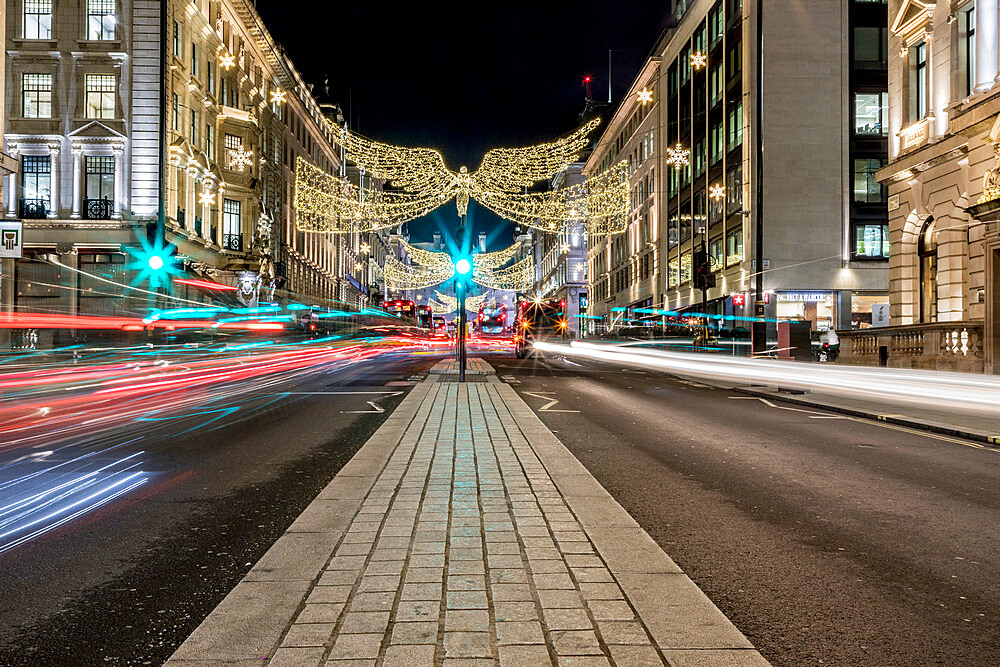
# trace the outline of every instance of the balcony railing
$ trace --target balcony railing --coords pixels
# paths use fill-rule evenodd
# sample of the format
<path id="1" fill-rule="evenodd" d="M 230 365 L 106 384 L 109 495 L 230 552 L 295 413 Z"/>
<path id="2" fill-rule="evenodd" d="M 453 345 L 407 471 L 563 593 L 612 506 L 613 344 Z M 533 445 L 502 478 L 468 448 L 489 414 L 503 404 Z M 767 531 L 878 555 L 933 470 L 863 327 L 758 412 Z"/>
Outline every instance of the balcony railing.
<path id="1" fill-rule="evenodd" d="M 865 329 L 839 332 L 841 347 L 838 363 L 857 365 L 883 365 L 896 368 L 914 368 L 974 372 L 984 372 L 983 327 L 982 322 L 955 321 Z"/>
<path id="2" fill-rule="evenodd" d="M 24 219 L 39 219 L 47 217 L 48 211 L 48 200 L 44 199 L 26 199 L 22 198 L 20 201 L 20 217 Z"/>
<path id="3" fill-rule="evenodd" d="M 100 199 L 84 199 L 84 215 L 85 219 L 105 220 L 111 219 L 113 210 L 113 202 L 105 197 Z"/>
<path id="4" fill-rule="evenodd" d="M 242 252 L 243 250 L 243 238 L 242 234 L 223 234 L 223 239 L 222 248 L 227 251 Z"/>

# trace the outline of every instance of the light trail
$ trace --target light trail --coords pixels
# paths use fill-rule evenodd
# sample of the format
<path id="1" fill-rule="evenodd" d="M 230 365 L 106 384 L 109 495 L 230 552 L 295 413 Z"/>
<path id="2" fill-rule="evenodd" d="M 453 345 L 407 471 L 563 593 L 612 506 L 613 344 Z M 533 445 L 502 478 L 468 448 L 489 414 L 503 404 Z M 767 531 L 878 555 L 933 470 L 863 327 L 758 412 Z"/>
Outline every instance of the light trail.
<path id="1" fill-rule="evenodd" d="M 765 359 L 724 356 L 636 348 L 637 344 L 603 344 L 574 341 L 569 344 L 535 342 L 534 349 L 570 357 L 637 366 L 732 384 L 756 384 L 803 390 L 821 390 L 828 393 L 853 398 L 868 398 L 935 408 L 946 408 L 993 415 L 1000 414 L 1000 378 L 993 379 L 989 376 L 935 371 L 826 365 Z"/>

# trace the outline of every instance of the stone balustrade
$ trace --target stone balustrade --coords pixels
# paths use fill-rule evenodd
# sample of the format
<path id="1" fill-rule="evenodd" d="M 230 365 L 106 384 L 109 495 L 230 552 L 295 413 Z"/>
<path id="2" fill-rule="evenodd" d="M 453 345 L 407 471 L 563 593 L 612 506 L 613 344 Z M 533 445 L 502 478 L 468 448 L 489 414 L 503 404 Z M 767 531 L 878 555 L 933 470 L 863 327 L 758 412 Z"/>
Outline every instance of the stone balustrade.
<path id="1" fill-rule="evenodd" d="M 958 321 L 845 331 L 837 331 L 842 343 L 837 363 L 852 365 L 880 365 L 880 358 L 890 368 L 914 368 L 982 373 L 984 369 L 983 326 L 981 322 Z"/>

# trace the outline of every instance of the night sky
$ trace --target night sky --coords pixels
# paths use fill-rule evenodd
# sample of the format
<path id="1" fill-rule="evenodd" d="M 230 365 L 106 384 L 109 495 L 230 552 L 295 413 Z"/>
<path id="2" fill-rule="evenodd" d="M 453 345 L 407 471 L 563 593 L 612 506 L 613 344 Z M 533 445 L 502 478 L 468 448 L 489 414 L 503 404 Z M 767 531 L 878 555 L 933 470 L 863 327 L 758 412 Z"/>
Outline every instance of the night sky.
<path id="1" fill-rule="evenodd" d="M 351 128 L 383 142 L 436 148 L 443 153 L 447 166 L 454 171 L 464 164 L 474 171 L 485 151 L 498 146 L 514 147 L 548 141 L 575 130 L 585 99 L 582 78 L 589 73 L 595 100 L 608 100 L 608 49 L 613 50 L 612 97 L 617 105 L 666 25 L 669 2 L 475 3 L 456 5 L 436 3 L 331 2 L 327 0 L 257 0 L 257 7 L 273 37 L 284 45 L 300 73 L 321 92 L 324 78 L 329 78 L 330 97 L 349 115 Z M 469 206 L 469 219 L 474 231 L 488 231 L 493 250 L 511 244 L 512 225 L 473 203 Z M 430 240 L 433 230 L 454 231 L 458 221 L 453 202 L 408 225 L 412 241 Z"/>

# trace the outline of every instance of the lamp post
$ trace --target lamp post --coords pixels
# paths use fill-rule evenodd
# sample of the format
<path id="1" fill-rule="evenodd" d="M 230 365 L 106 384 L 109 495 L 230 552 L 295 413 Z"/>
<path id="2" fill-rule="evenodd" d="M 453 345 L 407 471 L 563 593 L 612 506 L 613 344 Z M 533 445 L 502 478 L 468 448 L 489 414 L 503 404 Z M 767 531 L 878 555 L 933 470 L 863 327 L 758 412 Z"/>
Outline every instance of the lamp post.
<path id="1" fill-rule="evenodd" d="M 468 236 L 466 226 L 466 213 L 463 209 L 460 216 L 461 221 L 459 231 L 461 253 L 459 259 L 455 262 L 456 276 L 456 294 L 458 302 L 458 316 L 459 324 L 456 339 L 456 355 L 459 365 L 459 382 L 466 382 L 466 328 L 467 324 L 466 309 L 466 283 L 467 277 L 471 270 L 471 265 L 468 259 Z"/>

